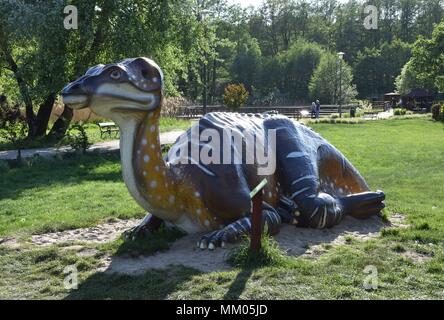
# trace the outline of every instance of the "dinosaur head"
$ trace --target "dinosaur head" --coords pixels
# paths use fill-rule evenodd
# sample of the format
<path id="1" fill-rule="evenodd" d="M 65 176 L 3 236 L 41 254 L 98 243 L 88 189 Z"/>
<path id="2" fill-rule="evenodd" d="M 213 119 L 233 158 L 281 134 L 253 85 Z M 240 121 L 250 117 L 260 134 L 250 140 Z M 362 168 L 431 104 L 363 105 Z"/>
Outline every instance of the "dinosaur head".
<path id="1" fill-rule="evenodd" d="M 160 107 L 162 96 L 162 89 L 163 75 L 161 70 L 158 65 L 151 60 L 146 58 L 135 58 L 133 59 L 127 59 L 115 64 L 101 65 L 94 66 L 87 71 L 86 74 L 75 81 L 67 85 L 62 91 L 63 102 L 73 109 L 81 109 L 89 107 L 92 111 L 101 116 L 112 119 L 118 123 L 129 117 L 142 117 L 148 112 Z"/>

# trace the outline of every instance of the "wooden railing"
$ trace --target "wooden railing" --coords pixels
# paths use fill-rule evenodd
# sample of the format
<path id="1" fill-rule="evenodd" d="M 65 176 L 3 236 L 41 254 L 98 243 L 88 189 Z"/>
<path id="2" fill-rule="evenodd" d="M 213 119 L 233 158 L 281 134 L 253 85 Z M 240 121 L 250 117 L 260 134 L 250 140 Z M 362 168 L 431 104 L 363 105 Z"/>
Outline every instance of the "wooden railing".
<path id="1" fill-rule="evenodd" d="M 271 106 L 269 107 L 245 107 L 241 108 L 236 112 L 248 114 L 253 114 L 271 112 L 275 112 L 294 119 L 311 118 L 311 106 L 288 106 L 284 107 L 280 106 Z M 203 106 L 189 106 L 179 108 L 176 114 L 176 118 L 197 119 L 203 115 Z M 322 105 L 320 113 L 321 117 L 327 117 L 335 113 L 339 113 L 338 105 Z M 207 109 L 207 113 L 216 112 L 233 112 L 225 106 L 209 106 Z M 354 105 L 347 105 L 342 107 L 343 113 L 349 113 L 352 106 Z"/>

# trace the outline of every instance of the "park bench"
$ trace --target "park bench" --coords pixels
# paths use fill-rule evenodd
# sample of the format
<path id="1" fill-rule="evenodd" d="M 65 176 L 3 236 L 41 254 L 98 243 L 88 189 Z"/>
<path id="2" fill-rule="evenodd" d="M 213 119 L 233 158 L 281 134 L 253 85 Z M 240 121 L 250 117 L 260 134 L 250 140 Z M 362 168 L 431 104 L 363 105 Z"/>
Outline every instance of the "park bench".
<path id="1" fill-rule="evenodd" d="M 110 122 L 106 123 L 98 123 L 98 126 L 100 130 L 101 137 L 102 139 L 104 135 L 107 134 L 111 137 L 111 136 L 113 132 L 116 133 L 116 137 L 117 137 L 119 133 L 119 129 L 117 125 L 113 122 Z"/>

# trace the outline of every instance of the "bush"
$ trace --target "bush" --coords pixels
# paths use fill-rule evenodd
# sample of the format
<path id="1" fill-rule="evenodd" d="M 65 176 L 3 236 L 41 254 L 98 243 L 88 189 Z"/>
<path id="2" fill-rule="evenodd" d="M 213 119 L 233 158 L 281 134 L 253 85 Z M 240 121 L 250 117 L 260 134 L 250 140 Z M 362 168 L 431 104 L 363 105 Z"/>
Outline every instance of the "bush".
<path id="1" fill-rule="evenodd" d="M 407 110 L 406 109 L 398 108 L 394 110 L 394 115 L 397 116 L 403 116 L 407 114 Z"/>
<path id="2" fill-rule="evenodd" d="M 10 107 L 4 103 L 0 105 L 0 140 L 3 140 L 9 143 L 18 151 L 17 156 L 17 162 L 20 164 L 22 160 L 21 155 L 21 151 L 24 147 L 25 140 L 27 136 L 27 132 L 28 128 L 25 118 L 21 115 L 20 110 L 18 106 Z"/>
<path id="3" fill-rule="evenodd" d="M 89 140 L 88 136 L 84 127 L 84 124 L 74 124 L 69 129 L 67 134 L 63 140 L 59 144 L 59 146 L 67 144 L 74 150 L 78 152 L 85 154 L 87 149 L 92 145 Z"/>
<path id="4" fill-rule="evenodd" d="M 431 111 L 432 109 L 432 116 L 435 121 L 443 121 L 444 118 L 443 113 L 444 109 L 441 105 L 437 104 L 435 105 L 433 105 Z"/>
<path id="5" fill-rule="evenodd" d="M 245 105 L 247 101 L 249 96 L 248 92 L 243 84 L 229 84 L 225 89 L 223 97 L 224 101 L 224 104 L 228 107 L 233 110 L 236 110 L 240 108 Z"/>

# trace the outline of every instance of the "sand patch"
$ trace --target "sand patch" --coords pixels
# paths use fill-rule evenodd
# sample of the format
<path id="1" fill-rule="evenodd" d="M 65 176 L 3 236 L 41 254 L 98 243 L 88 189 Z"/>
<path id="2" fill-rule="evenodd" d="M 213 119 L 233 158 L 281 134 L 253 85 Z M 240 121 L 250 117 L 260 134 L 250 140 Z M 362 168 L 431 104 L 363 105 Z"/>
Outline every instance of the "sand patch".
<path id="1" fill-rule="evenodd" d="M 293 226 L 283 226 L 280 234 L 276 236 L 276 240 L 283 250 L 287 251 L 290 256 L 316 257 L 325 251 L 325 245 L 335 246 L 344 245 L 351 239 L 358 241 L 367 241 L 379 237 L 381 230 L 388 227 L 401 228 L 407 227 L 404 215 L 397 214 L 390 217 L 390 224 L 377 217 L 366 220 L 359 220 L 349 217 L 333 229 L 323 230 L 297 228 Z M 132 275 L 142 274 L 151 269 L 165 269 L 171 266 L 178 265 L 196 269 L 203 272 L 209 272 L 231 270 L 230 266 L 225 262 L 230 251 L 230 248 L 212 251 L 203 251 L 195 247 L 202 234 L 194 234 L 185 236 L 173 243 L 168 251 L 149 256 L 142 256 L 137 258 L 127 257 L 106 257 L 101 262 L 100 272 L 117 273 Z M 95 227 L 33 236 L 31 240 L 34 245 L 43 246 L 65 243 L 69 243 L 72 249 L 80 256 L 92 256 L 97 252 L 89 250 L 83 250 L 78 244 L 83 242 L 97 244 L 113 241 L 120 237 L 122 233 L 136 225 L 139 220 L 118 220 L 116 221 L 102 224 Z"/>
<path id="2" fill-rule="evenodd" d="M 176 241 L 168 251 L 160 253 L 147 257 L 141 257 L 134 259 L 122 257 L 108 257 L 107 261 L 99 271 L 110 273 L 119 273 L 131 275 L 137 275 L 142 274 L 150 269 L 164 269 L 170 266 L 179 265 L 199 270 L 203 272 L 208 272 L 223 271 L 233 269 L 225 262 L 230 251 L 229 248 L 212 251 L 203 251 L 196 248 L 196 244 L 202 235 L 195 234 L 186 236 Z M 386 223 L 377 217 L 366 220 L 359 220 L 351 218 L 347 218 L 338 226 L 332 229 L 326 230 L 302 229 L 291 226 L 284 226 L 276 239 L 282 249 L 287 251 L 289 255 L 296 256 L 308 256 L 317 255 L 322 249 L 322 244 L 337 245 L 344 245 L 350 237 L 358 241 L 365 241 L 377 238 L 383 228 L 392 227 L 402 227 L 404 219 L 402 215 L 398 215 L 395 223 Z"/>
<path id="3" fill-rule="evenodd" d="M 45 246 L 62 243 L 69 243 L 84 242 L 96 244 L 111 242 L 119 238 L 122 234 L 122 233 L 136 225 L 141 220 L 133 219 L 129 220 L 118 220 L 101 224 L 95 227 L 89 228 L 71 230 L 60 232 L 31 236 L 31 243 L 40 246 Z"/>
<path id="4" fill-rule="evenodd" d="M 410 260 L 415 264 L 421 264 L 428 261 L 432 259 L 432 256 L 424 254 L 419 253 L 414 251 L 409 250 L 403 253 L 402 252 L 402 256 Z"/>

